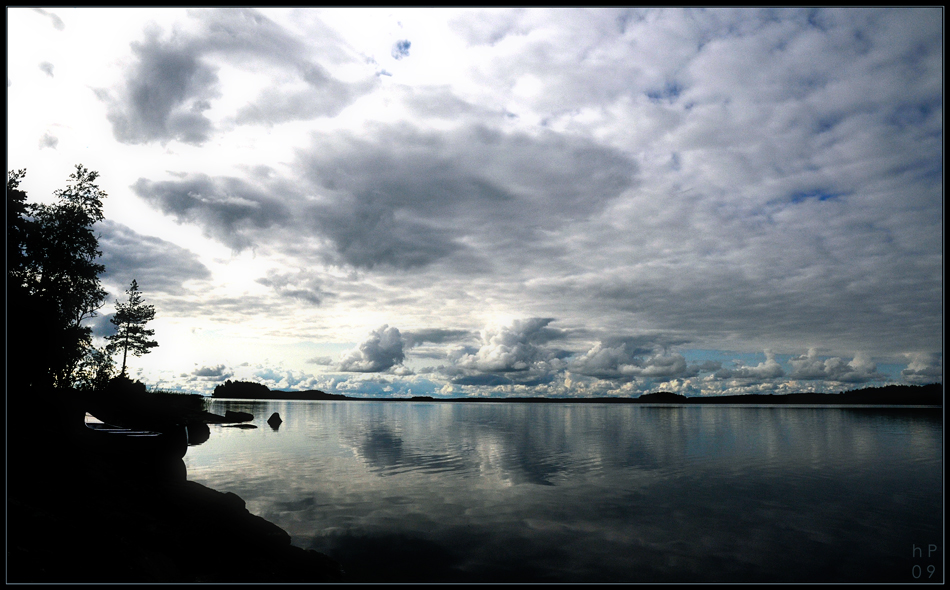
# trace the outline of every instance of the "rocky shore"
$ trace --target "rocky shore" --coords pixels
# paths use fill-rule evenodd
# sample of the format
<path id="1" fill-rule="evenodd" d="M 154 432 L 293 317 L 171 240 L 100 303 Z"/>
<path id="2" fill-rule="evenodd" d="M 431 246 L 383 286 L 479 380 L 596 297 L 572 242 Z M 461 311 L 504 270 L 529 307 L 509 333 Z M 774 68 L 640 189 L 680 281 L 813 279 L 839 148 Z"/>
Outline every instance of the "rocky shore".
<path id="1" fill-rule="evenodd" d="M 7 478 L 7 583 L 320 583 L 345 581 L 341 567 L 325 555 L 290 545 L 290 536 L 277 526 L 249 512 L 242 498 L 187 481 L 185 465 L 180 456 L 140 458 L 104 453 L 82 424 L 78 409 L 60 407 L 46 423 L 71 426 L 41 430 L 8 417 Z"/>

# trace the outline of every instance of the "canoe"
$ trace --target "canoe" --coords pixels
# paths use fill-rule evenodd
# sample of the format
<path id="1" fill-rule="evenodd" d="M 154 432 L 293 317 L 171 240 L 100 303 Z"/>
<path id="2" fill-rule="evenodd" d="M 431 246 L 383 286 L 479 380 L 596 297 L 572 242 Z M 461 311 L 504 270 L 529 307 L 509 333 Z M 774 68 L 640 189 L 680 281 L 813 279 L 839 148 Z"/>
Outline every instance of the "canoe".
<path id="1" fill-rule="evenodd" d="M 88 413 L 85 422 L 88 441 L 101 453 L 132 459 L 140 459 L 144 461 L 154 458 L 170 458 L 181 459 L 185 454 L 188 444 L 188 430 L 186 426 L 176 426 L 163 431 L 132 429 L 105 423 Z"/>

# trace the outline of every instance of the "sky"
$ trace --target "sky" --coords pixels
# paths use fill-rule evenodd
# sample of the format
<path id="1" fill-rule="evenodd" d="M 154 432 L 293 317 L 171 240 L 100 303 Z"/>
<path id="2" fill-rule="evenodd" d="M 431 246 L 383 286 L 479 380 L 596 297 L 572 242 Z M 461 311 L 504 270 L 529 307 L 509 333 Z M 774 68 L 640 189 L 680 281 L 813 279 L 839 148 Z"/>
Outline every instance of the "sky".
<path id="1" fill-rule="evenodd" d="M 108 321 L 133 278 L 155 311 L 156 349 L 129 362 L 129 372 L 152 388 L 207 393 L 227 379 L 261 382 L 272 389 L 317 390 L 354 396 L 634 396 L 660 390 L 692 395 L 839 391 L 871 386 L 943 382 L 943 8 L 739 9 L 299 9 L 7 8 L 8 170 L 28 170 L 21 186 L 34 202 L 50 202 L 78 163 L 99 172 L 106 220 L 97 225 L 108 298 L 91 323 L 98 343 L 115 328 Z"/>

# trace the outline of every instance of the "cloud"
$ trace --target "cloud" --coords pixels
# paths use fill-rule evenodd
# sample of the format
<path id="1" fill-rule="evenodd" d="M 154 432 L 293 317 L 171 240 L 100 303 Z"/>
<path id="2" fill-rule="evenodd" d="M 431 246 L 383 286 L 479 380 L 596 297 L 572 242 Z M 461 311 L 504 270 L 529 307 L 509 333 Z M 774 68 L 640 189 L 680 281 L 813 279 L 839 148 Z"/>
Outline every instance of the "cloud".
<path id="1" fill-rule="evenodd" d="M 103 280 L 125 289 L 133 278 L 148 292 L 161 292 L 174 295 L 181 294 L 184 288 L 184 283 L 191 280 L 207 280 L 211 278 L 211 272 L 198 258 L 196 254 L 171 242 L 156 237 L 143 235 L 120 223 L 106 219 L 96 224 L 96 229 L 99 233 L 99 246 L 103 252 L 100 262 L 107 268 L 102 276 Z"/>
<path id="2" fill-rule="evenodd" d="M 401 364 L 405 358 L 404 347 L 405 343 L 400 332 L 397 328 L 384 325 L 370 333 L 368 337 L 355 348 L 342 353 L 338 370 L 356 372 L 383 372 Z"/>
<path id="3" fill-rule="evenodd" d="M 815 349 L 810 349 L 807 354 L 789 360 L 789 364 L 794 368 L 788 377 L 798 380 L 823 380 L 850 383 L 862 383 L 872 381 L 883 380 L 884 376 L 876 372 L 876 364 L 872 362 L 865 355 L 856 355 L 849 363 L 838 357 L 821 359 Z"/>
<path id="4" fill-rule="evenodd" d="M 942 353 L 915 353 L 910 355 L 911 360 L 906 369 L 901 371 L 901 376 L 908 382 L 914 384 L 926 384 L 943 381 Z"/>
<path id="5" fill-rule="evenodd" d="M 233 372 L 228 369 L 225 365 L 220 364 L 212 367 L 208 367 L 204 366 L 193 370 L 190 374 L 191 378 L 207 381 L 211 381 L 227 379 L 233 375 Z"/>
<path id="6" fill-rule="evenodd" d="M 549 132 L 533 136 L 520 133 L 506 133 L 476 125 L 437 134 L 403 126 L 380 126 L 369 140 L 345 135 L 331 139 L 315 135 L 312 147 L 298 151 L 298 163 L 317 190 L 324 194 L 325 204 L 317 205 L 310 216 L 316 229 L 331 239 L 339 261 L 366 269 L 381 264 L 402 268 L 425 266 L 463 251 L 462 238 L 471 234 L 478 246 L 500 245 L 529 239 L 538 232 L 590 216 L 633 184 L 636 164 L 626 155 L 588 140 Z"/>
<path id="7" fill-rule="evenodd" d="M 766 360 L 753 367 L 746 366 L 740 361 L 734 361 L 736 368 L 723 368 L 715 372 L 713 375 L 716 379 L 723 380 L 754 381 L 769 381 L 784 376 L 785 372 L 780 363 L 776 361 L 774 352 L 767 350 L 765 352 Z"/>
<path id="8" fill-rule="evenodd" d="M 55 29 L 61 31 L 65 29 L 65 25 L 61 18 L 54 13 L 48 12 L 42 9 L 38 8 L 34 8 L 33 10 L 38 13 L 48 17 L 52 24 Z"/>
<path id="9" fill-rule="evenodd" d="M 50 148 L 55 149 L 59 142 L 58 138 L 54 136 L 47 131 L 40 140 L 39 145 L 41 149 L 46 148 Z"/>
<path id="10" fill-rule="evenodd" d="M 473 333 L 468 330 L 439 328 L 431 328 L 427 329 L 420 329 L 403 332 L 403 337 L 409 347 L 417 346 L 426 343 L 433 343 L 440 344 L 458 341 L 468 339 Z"/>
<path id="11" fill-rule="evenodd" d="M 594 214 L 632 185 L 636 166 L 626 155 L 591 141 L 550 132 L 535 137 L 521 133 L 504 133 L 476 125 L 441 133 L 423 132 L 407 126 L 381 126 L 370 140 L 347 134 L 332 139 L 315 137 L 310 148 L 298 150 L 296 166 L 304 173 L 303 183 L 284 177 L 245 179 L 192 174 L 180 179 L 161 181 L 139 179 L 132 189 L 154 206 L 184 222 L 199 224 L 207 234 L 238 250 L 263 242 L 296 252 L 309 248 L 328 263 L 371 269 L 381 267 L 408 269 L 425 267 L 453 257 L 468 270 L 478 266 L 488 269 L 491 250 L 530 247 L 531 239 Z"/>
<path id="12" fill-rule="evenodd" d="M 721 366 L 716 363 L 706 363 L 699 365 L 688 365 L 684 356 L 677 353 L 670 354 L 663 351 L 667 343 L 677 340 L 655 335 L 638 337 L 612 338 L 599 342 L 584 353 L 573 357 L 569 362 L 568 367 L 573 374 L 604 379 L 626 381 L 637 378 L 650 380 L 661 379 L 686 379 L 697 376 L 701 371 L 717 370 Z"/>
<path id="13" fill-rule="evenodd" d="M 481 372 L 502 373 L 528 371 L 532 369 L 545 371 L 552 360 L 557 358 L 557 352 L 542 345 L 565 336 L 563 331 L 547 327 L 555 318 L 531 318 L 523 320 L 515 320 L 507 325 L 489 328 L 483 331 L 481 336 L 482 346 L 473 354 L 465 354 L 454 363 L 461 368 Z"/>
<path id="14" fill-rule="evenodd" d="M 136 144 L 174 140 L 196 145 L 207 142 L 215 131 L 215 123 L 205 114 L 222 94 L 217 64 L 222 58 L 247 70 L 272 75 L 291 71 L 299 83 L 295 85 L 283 82 L 264 85 L 259 96 L 232 116 L 236 123 L 272 123 L 334 115 L 375 86 L 373 76 L 356 83 L 344 83 L 334 78 L 319 64 L 309 59 L 310 48 L 306 44 L 252 8 L 189 11 L 197 30 L 177 29 L 166 37 L 155 25 L 145 31 L 145 41 L 132 43 L 134 59 L 121 86 L 113 91 L 101 89 L 96 94 L 106 103 L 115 138 L 122 143 Z"/>
<path id="15" fill-rule="evenodd" d="M 401 40 L 394 43 L 392 49 L 391 54 L 394 59 L 399 60 L 405 57 L 409 57 L 409 50 L 411 45 L 410 41 L 406 40 Z"/>
<path id="16" fill-rule="evenodd" d="M 312 275 L 302 270 L 295 273 L 284 273 L 273 270 L 269 270 L 266 278 L 258 278 L 256 282 L 273 288 L 279 296 L 306 302 L 315 305 L 319 305 L 328 297 L 334 295 L 326 291 L 320 278 Z"/>
<path id="17" fill-rule="evenodd" d="M 817 389 L 875 381 L 884 360 L 918 350 L 900 376 L 907 382 L 931 382 L 942 369 L 942 271 L 943 35 L 939 9 L 742 9 L 709 10 L 467 10 L 444 28 L 443 46 L 417 28 L 396 79 L 373 78 L 378 67 L 320 22 L 320 13 L 301 9 L 270 18 L 252 9 L 200 10 L 162 30 L 137 31 L 118 85 L 99 91 L 116 136 L 125 143 L 191 142 L 166 151 L 144 147 L 157 170 L 199 170 L 204 174 L 141 175 L 132 191 L 156 210 L 236 250 L 254 249 L 255 261 L 250 294 L 235 283 L 201 285 L 210 274 L 194 253 L 118 231 L 103 236 L 110 289 L 145 269 L 169 307 L 190 317 L 213 310 L 221 322 L 239 322 L 264 309 L 274 331 L 300 338 L 321 318 L 355 318 L 359 309 L 372 309 L 375 324 L 400 325 L 401 356 L 351 350 L 352 379 L 381 370 L 389 380 L 424 359 L 438 359 L 423 371 L 468 393 L 536 391 L 633 392 L 665 383 L 679 391 L 781 391 L 785 384 Z M 749 363 L 689 363 L 685 343 L 695 350 L 777 351 Z M 476 335 L 484 317 L 559 318 L 532 333 L 528 325 L 496 326 Z M 22 70 L 42 83 L 42 53 L 29 52 Z M 182 262 L 179 270 L 150 259 L 152 250 Z M 444 51 L 446 71 L 433 67 L 431 46 Z M 404 57 L 393 36 L 381 48 Z M 340 341 L 331 327 L 320 326 L 319 335 Z M 210 168 L 196 156 L 215 151 Z M 55 84 L 64 83 L 62 65 L 57 60 Z M 51 132 L 39 147 L 58 147 Z M 24 144 L 36 148 L 36 127 Z"/>
<path id="18" fill-rule="evenodd" d="M 210 100 L 220 95 L 217 89 L 218 79 L 215 69 L 202 61 L 200 48 L 190 39 L 176 32 L 167 40 L 162 40 L 158 29 L 152 28 L 146 32 L 145 42 L 131 44 L 136 61 L 125 81 L 118 98 L 113 98 L 110 93 L 103 91 L 98 94 L 108 105 L 108 116 L 116 140 L 123 143 L 137 144 L 158 141 L 178 140 L 185 143 L 200 144 L 208 139 L 212 131 L 212 123 L 203 113 L 210 108 Z"/>
<path id="19" fill-rule="evenodd" d="M 631 351 L 622 343 L 617 346 L 606 346 L 600 342 L 582 355 L 571 360 L 569 365 L 570 371 L 576 374 L 608 379 L 620 378 L 625 375 L 620 371 L 622 366 L 630 366 L 635 360 L 636 350 Z"/>
<path id="20" fill-rule="evenodd" d="M 131 187 L 135 193 L 160 210 L 175 217 L 178 221 L 195 223 L 204 228 L 207 234 L 236 250 L 240 250 L 252 246 L 254 230 L 266 230 L 277 224 L 287 223 L 290 218 L 288 203 L 277 196 L 259 188 L 247 181 L 231 177 L 212 178 L 203 174 L 191 174 L 181 180 L 152 182 L 141 178 Z"/>

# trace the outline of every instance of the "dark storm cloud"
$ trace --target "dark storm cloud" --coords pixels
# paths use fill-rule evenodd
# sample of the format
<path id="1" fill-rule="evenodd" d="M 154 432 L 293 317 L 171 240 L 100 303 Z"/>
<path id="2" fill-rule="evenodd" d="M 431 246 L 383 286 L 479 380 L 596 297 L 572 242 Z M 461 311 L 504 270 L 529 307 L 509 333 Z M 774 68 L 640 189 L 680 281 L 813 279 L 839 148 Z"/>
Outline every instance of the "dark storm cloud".
<path id="1" fill-rule="evenodd" d="M 173 216 L 180 222 L 194 223 L 204 228 L 206 233 L 234 249 L 239 250 L 253 245 L 256 230 L 266 230 L 289 223 L 290 215 L 287 205 L 277 197 L 241 179 L 226 177 L 211 178 L 203 174 L 192 174 L 181 180 L 154 182 L 141 178 L 131 187 L 138 195 L 163 212 Z"/>
<path id="2" fill-rule="evenodd" d="M 99 245 L 103 253 L 101 260 L 106 269 L 103 279 L 126 287 L 134 278 L 145 291 L 181 294 L 185 281 L 210 279 L 211 274 L 208 268 L 201 263 L 193 252 L 159 238 L 140 234 L 125 225 L 107 219 L 97 224 L 96 228 L 100 235 Z"/>
<path id="3" fill-rule="evenodd" d="M 199 28 L 193 32 L 174 31 L 166 39 L 156 27 L 146 30 L 144 41 L 131 44 L 134 58 L 122 87 L 113 92 L 100 89 L 96 94 L 108 104 L 108 115 L 117 141 L 132 144 L 174 140 L 192 144 L 203 144 L 214 131 L 214 123 L 203 114 L 221 94 L 215 60 L 224 59 L 237 66 L 265 72 L 292 72 L 305 88 L 287 88 L 276 83 L 263 89 L 259 97 L 235 114 L 237 123 L 258 122 L 276 123 L 291 120 L 335 115 L 375 85 L 372 79 L 348 85 L 335 79 L 320 65 L 310 59 L 308 46 L 275 23 L 252 9 L 189 10 Z"/>

